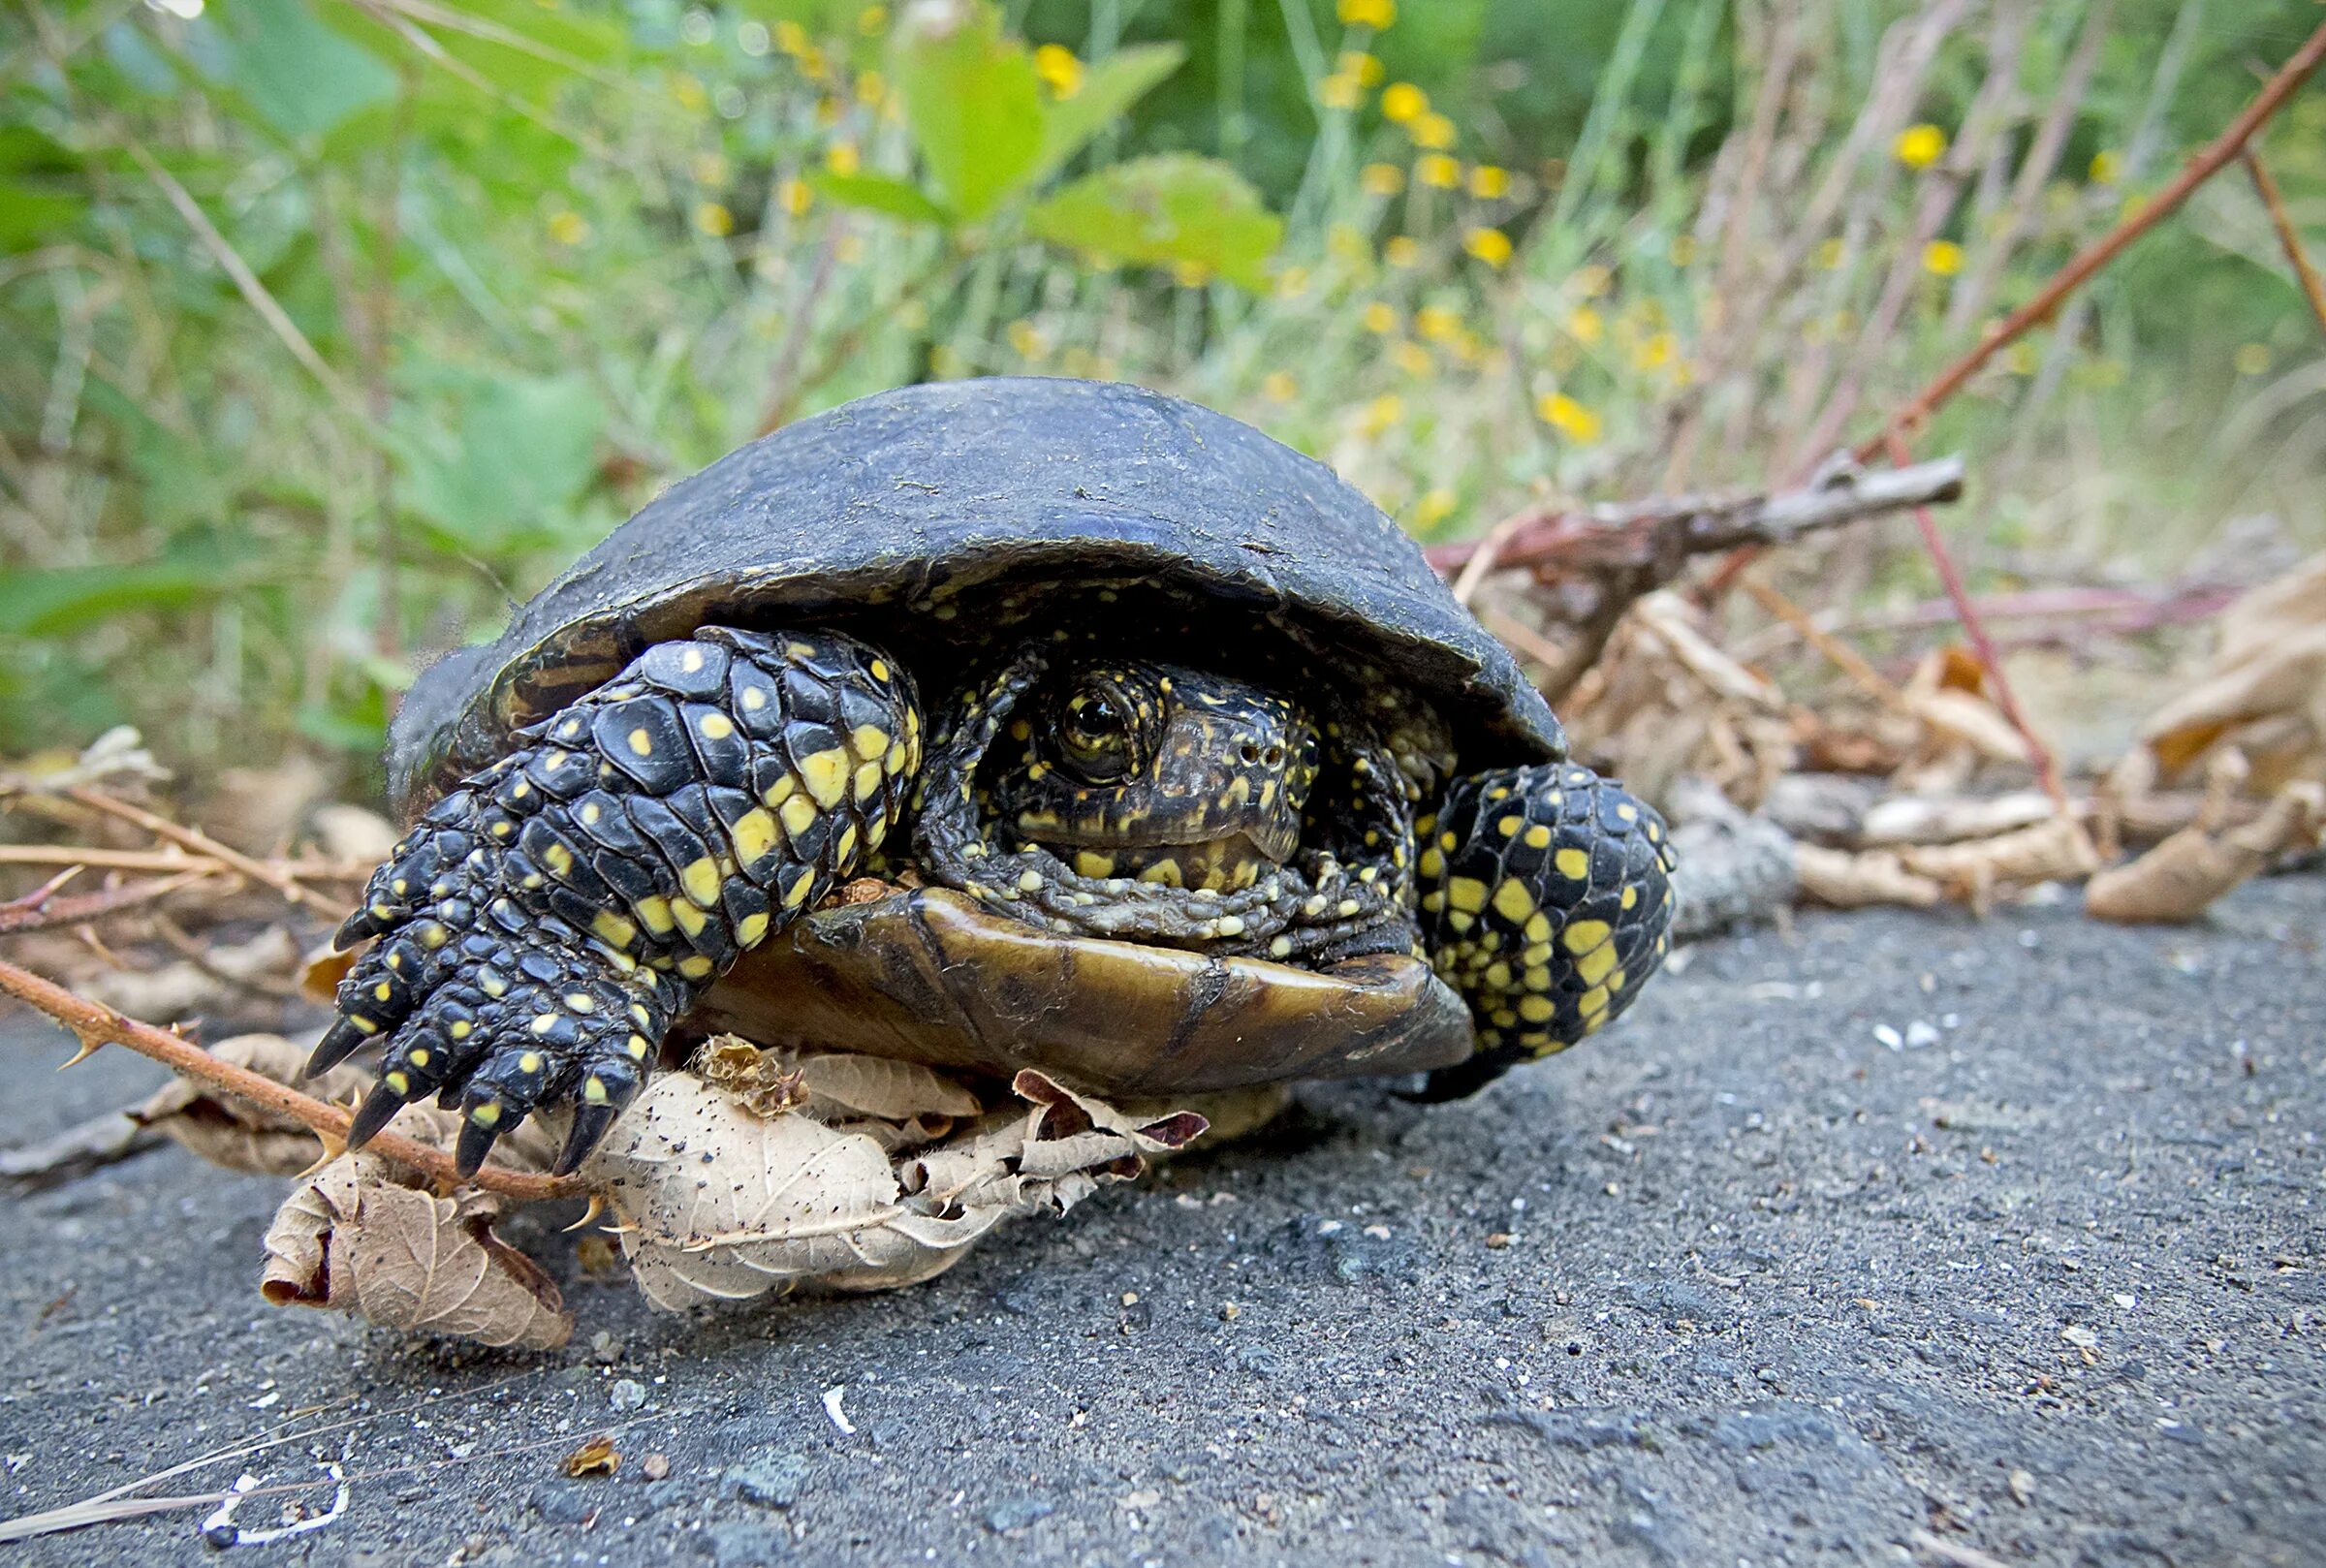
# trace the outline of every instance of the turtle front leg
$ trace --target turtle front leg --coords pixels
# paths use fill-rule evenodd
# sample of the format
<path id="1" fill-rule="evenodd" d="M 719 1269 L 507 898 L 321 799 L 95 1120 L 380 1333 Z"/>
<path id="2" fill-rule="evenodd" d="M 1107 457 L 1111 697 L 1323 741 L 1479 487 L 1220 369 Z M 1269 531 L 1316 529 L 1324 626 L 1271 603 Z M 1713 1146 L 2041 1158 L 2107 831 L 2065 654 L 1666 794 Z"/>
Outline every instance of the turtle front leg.
<path id="1" fill-rule="evenodd" d="M 473 1175 L 497 1138 L 540 1106 L 572 1104 L 575 1117 L 556 1169 L 572 1171 L 644 1084 L 665 1031 L 736 958 L 805 910 L 875 850 L 899 814 L 921 758 L 920 715 L 910 679 L 870 646 L 837 634 L 784 635 L 705 627 L 691 638 L 650 646 L 612 681 L 519 735 L 525 746 L 465 781 L 431 808 L 369 881 L 363 907 L 340 927 L 339 944 L 376 937 L 337 989 L 338 1019 L 318 1044 L 307 1071 L 324 1071 L 375 1038 L 387 1044 L 379 1080 L 356 1113 L 349 1146 L 361 1146 L 409 1102 L 432 1091 L 464 1113 L 456 1164 Z"/>
<path id="2" fill-rule="evenodd" d="M 1468 1062 L 1432 1074 L 1426 1097 L 1444 1100 L 1473 1092 L 1520 1062 L 1564 1050 L 1619 1015 L 1667 955 L 1674 905 L 1670 880 L 1676 862 L 1658 813 L 1586 768 L 1563 763 L 1483 772 L 1455 780 L 1436 813 L 1416 822 L 1422 938 L 1439 973 L 1464 996 L 1476 1017 L 1481 1047 Z"/>

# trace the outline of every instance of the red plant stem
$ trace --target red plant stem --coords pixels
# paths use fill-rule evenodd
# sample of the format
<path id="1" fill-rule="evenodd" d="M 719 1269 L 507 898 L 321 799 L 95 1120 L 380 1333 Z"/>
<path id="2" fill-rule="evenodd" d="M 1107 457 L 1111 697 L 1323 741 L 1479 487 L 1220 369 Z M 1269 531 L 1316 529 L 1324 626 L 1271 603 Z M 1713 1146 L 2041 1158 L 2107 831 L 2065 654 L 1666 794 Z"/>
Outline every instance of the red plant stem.
<path id="1" fill-rule="evenodd" d="M 2241 155 L 2297 278 L 2300 287 L 2322 331 L 2326 331 L 2326 282 L 2322 282 L 2317 268 L 2310 263 L 2285 206 L 2277 183 L 2254 150 L 2248 145 Z"/>
<path id="2" fill-rule="evenodd" d="M 220 1060 L 181 1037 L 108 1009 L 21 967 L 0 960 L 0 990 L 24 1002 L 67 1027 L 79 1038 L 84 1054 L 105 1044 L 118 1044 L 217 1088 L 297 1121 L 328 1140 L 327 1145 L 342 1145 L 352 1118 L 350 1112 L 325 1103 L 255 1072 Z M 462 1183 L 449 1154 L 391 1131 L 383 1131 L 365 1145 L 366 1150 L 426 1176 L 446 1191 Z M 467 1183 L 524 1203 L 583 1196 L 586 1185 L 574 1178 L 526 1174 L 487 1166 Z"/>
<path id="3" fill-rule="evenodd" d="M 1999 351 L 2038 324 L 2048 321 L 2069 295 L 2184 204 L 2198 186 L 2239 156 L 2252 137 L 2286 103 L 2326 56 L 2326 23 L 2321 24 L 2219 136 L 2186 162 L 2179 175 L 2132 214 L 2063 266 L 2036 296 L 1988 331 L 1973 348 L 1945 368 L 1912 399 L 1889 418 L 1882 429 L 1853 449 L 1860 461 L 1870 461 L 1887 448 L 1892 438 L 1920 426 Z"/>
<path id="4" fill-rule="evenodd" d="M 1939 574 L 1947 595 L 1994 690 L 1996 704 L 2025 742 L 2042 787 L 2062 813 L 2069 807 L 2054 758 L 2027 719 L 2008 681 L 1997 654 L 1928 505 L 1913 508 L 1917 526 Z M 1902 465 L 1911 460 L 1903 436 L 1895 426 L 1886 435 L 1891 461 Z"/>

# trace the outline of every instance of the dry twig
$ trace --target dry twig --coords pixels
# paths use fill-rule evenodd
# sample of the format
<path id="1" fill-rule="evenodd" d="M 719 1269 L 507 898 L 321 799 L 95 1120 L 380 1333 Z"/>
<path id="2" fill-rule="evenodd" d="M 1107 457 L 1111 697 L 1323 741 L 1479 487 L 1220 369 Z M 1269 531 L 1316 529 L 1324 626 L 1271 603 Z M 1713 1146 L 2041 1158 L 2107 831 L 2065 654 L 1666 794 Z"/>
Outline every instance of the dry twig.
<path id="1" fill-rule="evenodd" d="M 2326 283 L 2309 258 L 2287 211 L 2278 185 L 2250 144 L 2242 150 L 2242 159 L 2270 217 L 2279 239 L 2296 274 L 2298 283 L 2322 331 L 2326 331 Z"/>
<path id="2" fill-rule="evenodd" d="M 342 1146 L 352 1118 L 349 1111 L 321 1102 L 253 1071 L 222 1062 L 181 1036 L 120 1015 L 23 968 L 0 960 L 0 991 L 16 997 L 71 1030 L 81 1045 L 74 1062 L 109 1044 L 118 1044 L 193 1078 L 299 1122 L 324 1139 L 328 1150 Z M 462 1183 L 449 1154 L 388 1130 L 378 1134 L 366 1149 L 421 1175 L 447 1191 Z M 515 1173 L 487 1166 L 467 1183 L 522 1202 L 550 1201 L 583 1195 L 586 1184 L 574 1179 Z"/>

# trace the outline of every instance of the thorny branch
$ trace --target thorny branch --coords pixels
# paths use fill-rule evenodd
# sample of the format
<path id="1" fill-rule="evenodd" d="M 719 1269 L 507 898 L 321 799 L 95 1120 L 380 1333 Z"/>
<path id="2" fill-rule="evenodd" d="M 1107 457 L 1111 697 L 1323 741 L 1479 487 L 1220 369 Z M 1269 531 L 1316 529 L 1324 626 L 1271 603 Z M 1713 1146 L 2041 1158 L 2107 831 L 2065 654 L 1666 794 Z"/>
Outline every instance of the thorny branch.
<path id="1" fill-rule="evenodd" d="M 29 1005 L 71 1030 L 81 1045 L 75 1061 L 108 1044 L 120 1045 L 217 1088 L 294 1120 L 315 1132 L 330 1149 L 342 1146 L 352 1118 L 348 1111 L 325 1103 L 252 1071 L 221 1061 L 181 1036 L 125 1017 L 15 964 L 0 961 L 0 990 Z M 462 1183 L 449 1154 L 391 1131 L 378 1133 L 365 1149 L 423 1176 L 447 1192 Z M 487 1166 L 468 1184 L 521 1202 L 545 1202 L 584 1195 L 585 1184 L 576 1179 L 519 1173 Z"/>

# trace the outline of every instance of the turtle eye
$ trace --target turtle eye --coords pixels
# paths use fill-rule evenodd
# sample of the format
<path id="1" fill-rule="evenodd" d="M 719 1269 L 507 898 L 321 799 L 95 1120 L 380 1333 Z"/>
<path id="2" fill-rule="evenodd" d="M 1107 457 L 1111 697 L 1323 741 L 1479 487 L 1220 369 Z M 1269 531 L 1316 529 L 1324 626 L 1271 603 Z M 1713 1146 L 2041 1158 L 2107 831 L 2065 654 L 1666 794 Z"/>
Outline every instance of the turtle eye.
<path id="1" fill-rule="evenodd" d="M 1134 713 L 1122 694 L 1110 684 L 1091 684 L 1079 689 L 1062 706 L 1056 731 L 1063 762 L 1091 784 L 1115 782 L 1134 769 L 1139 762 Z"/>

